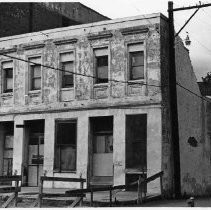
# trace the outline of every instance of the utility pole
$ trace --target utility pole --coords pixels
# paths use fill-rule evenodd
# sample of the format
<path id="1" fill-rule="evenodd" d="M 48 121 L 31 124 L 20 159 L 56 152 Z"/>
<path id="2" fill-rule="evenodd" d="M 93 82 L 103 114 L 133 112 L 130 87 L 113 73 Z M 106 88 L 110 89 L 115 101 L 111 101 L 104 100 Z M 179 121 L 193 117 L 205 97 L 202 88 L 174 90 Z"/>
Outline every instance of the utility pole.
<path id="1" fill-rule="evenodd" d="M 175 53 L 175 38 L 182 30 L 188 23 L 198 11 L 200 8 L 205 7 L 211 6 L 211 3 L 207 4 L 201 4 L 194 6 L 185 7 L 177 8 L 173 9 L 173 2 L 169 0 L 168 4 L 168 8 L 169 28 L 169 80 L 170 102 L 170 107 L 171 129 L 171 136 L 172 146 L 173 160 L 173 164 L 174 172 L 173 170 L 174 178 L 174 188 L 175 198 L 180 198 L 181 196 L 181 182 L 180 173 L 181 175 L 180 168 L 180 155 L 179 140 L 178 117 L 177 96 L 177 85 L 176 74 Z M 185 10 L 189 10 L 190 9 L 197 9 L 192 15 L 186 22 L 176 35 L 175 33 L 174 26 L 174 12 L 177 11 Z"/>
<path id="2" fill-rule="evenodd" d="M 178 118 L 177 97 L 176 75 L 175 58 L 175 38 L 174 25 L 173 6 L 173 2 L 169 1 L 171 2 L 168 2 L 168 8 L 169 28 L 169 81 L 170 101 L 170 108 L 171 128 L 172 152 L 173 152 L 173 164 L 174 172 L 173 170 L 174 178 L 174 186 L 175 198 L 179 198 L 181 196 L 181 192 L 180 171 L 180 160 L 179 139 Z"/>

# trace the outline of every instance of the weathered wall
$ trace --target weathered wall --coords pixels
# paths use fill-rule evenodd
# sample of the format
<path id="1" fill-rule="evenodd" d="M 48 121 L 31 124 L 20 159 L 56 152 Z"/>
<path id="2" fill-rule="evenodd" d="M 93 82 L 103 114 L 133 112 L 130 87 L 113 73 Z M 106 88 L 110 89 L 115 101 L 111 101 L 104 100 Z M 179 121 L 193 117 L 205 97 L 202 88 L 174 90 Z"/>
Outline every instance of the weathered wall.
<path id="1" fill-rule="evenodd" d="M 3 174 L 3 158 L 4 144 L 4 127 L 1 123 L 0 125 L 0 176 L 4 175 Z"/>
<path id="2" fill-rule="evenodd" d="M 147 162 L 148 176 L 155 174 L 161 170 L 161 111 L 160 106 L 143 106 L 145 107 L 122 109 L 113 109 L 81 111 L 64 112 L 60 113 L 20 115 L 14 118 L 15 124 L 24 124 L 24 121 L 28 120 L 45 119 L 45 131 L 44 154 L 44 166 L 43 170 L 47 172 L 47 176 L 70 177 L 78 177 L 82 174 L 83 178 L 87 178 L 88 156 L 89 128 L 89 117 L 102 116 L 114 116 L 114 131 L 113 135 L 114 139 L 113 151 L 114 179 L 114 185 L 125 184 L 125 116 L 131 114 L 147 114 Z M 83 129 L 83 132 L 77 132 L 77 167 L 76 173 L 62 173 L 54 172 L 53 168 L 54 164 L 54 153 L 55 131 L 55 119 L 77 119 L 77 128 L 79 131 Z M 14 161 L 13 170 L 17 170 L 20 175 L 22 164 L 24 161 L 24 143 L 27 137 L 24 136 L 25 130 L 22 128 L 15 128 Z M 148 185 L 148 190 L 151 192 L 160 192 L 159 181 Z M 46 183 L 46 187 L 71 187 L 64 183 L 52 183 Z M 6 115 L 4 119 L 7 119 Z"/>
<path id="3" fill-rule="evenodd" d="M 39 91 L 28 91 L 28 64 L 22 61 L 14 60 L 14 73 L 15 77 L 14 88 L 14 93 L 8 94 L 1 94 L 0 100 L 1 104 L 0 111 L 1 119 L 14 119 L 16 124 L 23 124 L 25 120 L 41 119 L 45 119 L 45 129 L 44 168 L 49 176 L 53 174 L 54 143 L 55 135 L 55 119 L 60 118 L 78 118 L 78 130 L 83 129 L 83 132 L 78 132 L 77 165 L 77 174 L 55 173 L 54 176 L 64 176 L 79 177 L 80 173 L 86 178 L 87 173 L 88 139 L 88 118 L 91 116 L 101 116 L 114 115 L 114 184 L 123 184 L 125 181 L 125 122 L 125 115 L 147 113 L 147 159 L 148 177 L 161 171 L 161 134 L 161 88 L 159 87 L 161 82 L 160 65 L 160 34 L 156 31 L 160 21 L 160 14 L 149 15 L 151 25 L 145 16 L 135 17 L 122 20 L 109 21 L 81 26 L 69 27 L 65 29 L 48 31 L 48 39 L 35 32 L 29 36 L 17 36 L 13 39 L 5 38 L 0 40 L 1 46 L 14 50 L 9 54 L 23 59 L 27 59 L 31 56 L 41 55 L 43 64 L 58 68 L 59 64 L 59 53 L 70 51 L 74 53 L 75 59 L 75 72 L 81 74 L 93 75 L 94 70 L 93 66 L 94 62 L 93 48 L 100 47 L 108 47 L 109 51 L 109 74 L 111 79 L 127 81 L 128 61 L 128 54 L 127 45 L 130 43 L 143 42 L 145 54 L 145 79 L 138 84 L 128 84 L 124 82 L 113 81 L 102 85 L 93 85 L 93 78 L 76 75 L 74 88 L 70 88 L 65 90 L 60 88 L 59 81 L 59 71 L 44 67 L 42 67 L 42 89 Z M 24 132 L 22 128 L 15 128 L 14 168 L 21 174 L 21 167 L 23 158 Z M 159 191 L 159 183 L 155 182 L 148 186 Z M 0 61 L 5 60 L 5 57 L 1 56 Z M 53 186 L 49 182 L 48 186 Z M 59 187 L 55 183 L 54 187 Z"/>
<path id="4" fill-rule="evenodd" d="M 203 104 L 201 98 L 197 97 L 186 90 L 177 85 L 178 109 L 179 128 L 180 148 L 181 179 L 181 189 L 183 194 L 185 193 L 189 194 L 200 195 L 210 192 L 211 177 L 210 175 L 211 171 L 210 158 L 210 147 L 208 147 L 208 139 L 205 138 L 204 117 L 204 109 Z M 200 92 L 190 59 L 188 50 L 184 46 L 180 38 L 177 37 L 175 46 L 176 50 L 176 60 L 177 82 L 186 88 L 200 96 Z M 194 137 L 196 141 L 196 145 L 190 142 L 191 141 L 190 137 Z"/>
<path id="5" fill-rule="evenodd" d="M 148 25 L 145 20 L 139 19 L 135 19 L 128 22 L 119 21 L 116 27 L 112 20 L 111 24 L 104 22 L 99 25 L 96 23 L 86 30 L 84 30 L 84 25 L 74 30 L 70 29 L 71 35 L 67 36 L 67 31 L 63 32 L 63 39 L 60 33 L 55 35 L 61 38 L 53 39 L 45 39 L 41 35 L 42 41 L 26 43 L 28 38 L 18 38 L 17 43 L 9 50 L 14 51 L 8 54 L 27 60 L 32 56 L 41 56 L 42 60 L 42 64 L 56 68 L 59 68 L 59 53 L 70 51 L 74 53 L 75 59 L 75 70 L 77 74 L 94 75 L 94 60 L 93 49 L 100 47 L 108 47 L 109 51 L 109 78 L 111 79 L 123 81 L 123 82 L 112 81 L 107 84 L 98 85 L 94 85 L 93 78 L 80 75 L 75 75 L 75 88 L 61 89 L 59 84 L 60 76 L 60 72 L 50 68 L 42 67 L 42 89 L 37 91 L 29 91 L 28 84 L 29 73 L 27 62 L 14 59 L 14 73 L 15 77 L 14 88 L 14 93 L 7 93 L 1 94 L 1 101 L 0 113 L 15 113 L 37 111 L 41 112 L 44 111 L 67 109 L 77 109 L 135 104 L 159 104 L 161 100 L 160 79 L 160 40 L 159 35 L 156 31 L 157 24 L 159 24 L 159 16 L 155 15 L 152 19 L 153 25 Z M 143 42 L 143 47 L 145 50 L 145 79 L 138 84 L 128 84 L 124 82 L 127 81 L 127 72 L 129 67 L 127 47 L 129 43 L 135 43 L 137 42 Z M 13 43 L 14 44 L 15 40 L 2 41 L 1 46 L 6 48 Z M 1 55 L 0 61 L 12 60 Z M 104 26 L 112 28 L 109 30 L 104 30 Z M 120 30 L 127 30 L 126 35 Z M 142 26 L 140 26 L 140 21 L 143 21 Z M 90 40 L 90 36 L 96 37 Z M 54 31 L 51 36 L 55 36 Z M 148 86 L 141 83 L 150 84 Z M 93 33 L 89 33 L 92 29 Z M 139 32 L 137 32 L 137 25 Z"/>

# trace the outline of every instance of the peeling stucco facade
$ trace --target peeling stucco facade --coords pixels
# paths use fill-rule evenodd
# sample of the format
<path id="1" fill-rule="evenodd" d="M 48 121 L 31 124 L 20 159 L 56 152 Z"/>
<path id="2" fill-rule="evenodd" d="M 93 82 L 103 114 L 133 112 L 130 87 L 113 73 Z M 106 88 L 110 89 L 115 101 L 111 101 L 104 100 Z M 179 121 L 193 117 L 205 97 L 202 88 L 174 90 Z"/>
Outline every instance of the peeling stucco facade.
<path id="1" fill-rule="evenodd" d="M 13 171 L 17 170 L 18 174 L 23 174 L 24 158 L 25 130 L 15 125 L 24 125 L 24 121 L 41 119 L 45 120 L 44 145 L 44 162 L 43 169 L 47 176 L 77 177 L 81 175 L 89 181 L 89 118 L 100 116 L 113 116 L 113 185 L 125 184 L 125 137 L 125 121 L 127 115 L 147 114 L 147 177 L 164 170 L 163 180 L 164 192 L 166 196 L 173 196 L 173 166 L 171 149 L 168 80 L 169 65 L 168 60 L 168 24 L 167 19 L 161 13 L 144 16 L 140 16 L 114 20 L 50 30 L 43 32 L 49 36 L 44 37 L 38 33 L 27 34 L 0 39 L 1 52 L 24 60 L 10 59 L 1 55 L 0 62 L 13 60 L 14 72 L 14 93 L 1 93 L 0 122 L 14 121 Z M 186 92 L 178 88 L 178 98 L 181 162 L 181 174 L 182 192 L 191 193 L 193 189 L 197 195 L 200 187 L 202 195 L 206 191 L 205 186 L 210 182 L 207 178 L 210 168 L 208 163 L 206 168 L 207 157 L 203 155 L 206 149 L 203 135 L 202 116 L 203 112 L 202 103 L 199 99 L 196 100 Z M 54 170 L 55 123 L 56 119 L 77 119 L 77 156 L 75 173 L 59 173 Z M 144 79 L 138 83 L 127 83 L 128 79 L 128 44 L 141 43 L 145 52 Z M 176 49 L 178 82 L 190 85 L 191 89 L 198 91 L 197 86 L 187 51 L 180 41 Z M 94 79 L 90 76 L 94 75 L 94 48 L 108 47 L 109 78 L 111 81 L 106 84 L 94 84 Z M 74 75 L 74 87 L 62 89 L 60 85 L 60 72 L 55 70 L 59 66 L 59 54 L 71 51 L 74 55 L 74 71 L 78 74 Z M 23 61 L 33 56 L 41 56 L 42 62 L 42 90 L 29 91 L 28 86 L 28 63 Z M 197 149 L 190 147 L 187 143 L 189 136 L 194 136 L 199 142 Z M 159 180 L 148 185 L 148 190 L 160 191 Z M 60 183 L 46 183 L 47 187 L 69 187 Z M 204 171 L 196 170 L 203 167 Z M 0 159 L 0 173 L 2 164 Z M 55 69 L 47 68 L 48 65 Z"/>

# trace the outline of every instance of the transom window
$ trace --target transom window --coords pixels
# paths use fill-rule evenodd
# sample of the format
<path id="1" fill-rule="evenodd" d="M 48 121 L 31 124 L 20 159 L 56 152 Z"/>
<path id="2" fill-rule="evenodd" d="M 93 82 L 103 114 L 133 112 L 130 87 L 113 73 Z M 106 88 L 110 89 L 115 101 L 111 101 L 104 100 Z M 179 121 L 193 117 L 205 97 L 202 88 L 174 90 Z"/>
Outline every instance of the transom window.
<path id="1" fill-rule="evenodd" d="M 102 48 L 100 49 L 96 49 L 94 50 L 95 58 L 95 83 L 108 83 L 108 49 L 106 48 Z"/>
<path id="2" fill-rule="evenodd" d="M 30 77 L 30 82 L 29 80 L 30 85 L 29 89 L 32 90 L 40 90 L 41 88 L 41 57 L 37 57 L 35 58 L 31 58 L 28 60 L 34 63 L 29 63 L 30 71 L 29 73 Z M 35 63 L 37 64 L 32 64 Z"/>
<path id="3" fill-rule="evenodd" d="M 129 80 L 137 80 L 144 79 L 144 55 L 143 46 L 140 44 L 133 44 L 128 46 L 129 54 Z"/>
<path id="4" fill-rule="evenodd" d="M 11 61 L 7 61 L 9 62 L 4 62 L 2 63 L 3 77 L 3 82 L 2 80 L 3 86 L 3 92 L 5 93 L 14 91 L 13 90 L 13 62 Z"/>
<path id="5" fill-rule="evenodd" d="M 62 71 L 61 86 L 62 88 L 66 88 L 73 87 L 74 85 L 74 78 L 73 74 L 74 70 L 74 57 L 73 53 L 69 52 L 71 53 L 64 53 L 60 54 L 60 67 L 62 68 L 63 72 Z"/>

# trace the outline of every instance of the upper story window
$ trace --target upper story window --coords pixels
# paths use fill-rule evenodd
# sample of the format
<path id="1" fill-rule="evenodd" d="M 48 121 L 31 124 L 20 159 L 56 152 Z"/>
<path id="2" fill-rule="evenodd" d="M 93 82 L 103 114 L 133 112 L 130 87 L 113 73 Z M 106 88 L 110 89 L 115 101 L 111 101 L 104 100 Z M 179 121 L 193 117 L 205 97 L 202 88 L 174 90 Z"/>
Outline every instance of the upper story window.
<path id="1" fill-rule="evenodd" d="M 2 71 L 3 75 L 2 79 L 3 78 L 2 82 L 3 86 L 3 93 L 13 92 L 13 61 L 6 61 L 8 62 L 3 62 L 2 65 Z"/>
<path id="2" fill-rule="evenodd" d="M 134 44 L 128 45 L 129 59 L 129 80 L 137 80 L 144 79 L 144 55 L 143 44 L 137 43 L 139 44 Z"/>
<path id="3" fill-rule="evenodd" d="M 108 83 L 108 48 L 99 48 L 101 49 L 96 49 L 94 50 L 95 60 L 95 83 Z"/>
<path id="4" fill-rule="evenodd" d="M 69 52 L 67 53 L 61 53 L 60 56 L 60 67 L 63 71 L 62 72 L 61 84 L 62 88 L 69 88 L 74 86 L 74 77 L 72 72 L 74 72 L 74 54 L 73 52 Z"/>
<path id="5" fill-rule="evenodd" d="M 32 90 L 40 90 L 41 88 L 41 57 L 34 57 L 29 59 L 30 62 L 34 62 L 33 63 L 29 63 L 29 89 Z M 35 63 L 37 64 L 34 64 Z"/>

